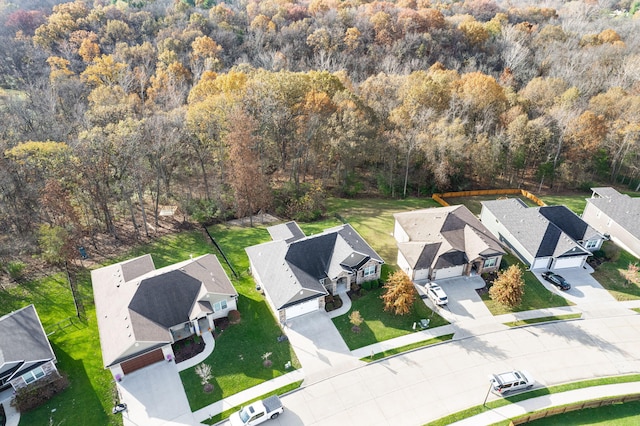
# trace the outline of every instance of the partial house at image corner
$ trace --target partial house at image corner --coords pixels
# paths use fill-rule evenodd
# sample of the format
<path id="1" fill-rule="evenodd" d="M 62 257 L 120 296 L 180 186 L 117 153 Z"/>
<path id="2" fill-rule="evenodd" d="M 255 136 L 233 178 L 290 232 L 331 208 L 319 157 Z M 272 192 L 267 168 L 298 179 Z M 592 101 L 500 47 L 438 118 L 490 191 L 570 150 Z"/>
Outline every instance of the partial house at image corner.
<path id="1" fill-rule="evenodd" d="M 268 303 L 280 323 L 305 314 L 323 310 L 326 296 L 346 293 L 351 287 L 352 283 L 360 283 L 379 278 L 383 260 L 355 230 L 351 225 L 347 224 L 328 229 L 319 234 L 306 237 L 296 222 L 288 222 L 267 228 L 273 241 L 245 248 L 250 261 L 251 272 L 257 284 L 263 290 Z"/>
<path id="2" fill-rule="evenodd" d="M 578 268 L 583 267 L 591 253 L 601 247 L 605 237 L 564 206 L 543 206 L 529 207 L 517 198 L 499 200 L 482 201 L 481 222 L 505 245 L 532 270 L 545 269 Z"/>
<path id="3" fill-rule="evenodd" d="M 171 361 L 175 359 L 172 344 L 180 340 L 207 332 L 213 328 L 215 319 L 228 316 L 229 311 L 237 309 L 238 294 L 215 255 L 209 254 L 157 269 L 149 253 L 142 256 L 94 270 L 91 274 L 104 367 L 109 369 L 116 380 L 121 380 L 125 375 L 144 367 L 163 360 Z"/>
<path id="4" fill-rule="evenodd" d="M 582 215 L 582 219 L 600 232 L 609 236 L 612 241 L 636 257 L 640 259 L 640 198 L 622 194 L 610 187 L 597 187 L 592 189 L 592 197 L 588 199 Z"/>
<path id="5" fill-rule="evenodd" d="M 394 234 L 398 247 L 397 265 L 414 281 L 432 280 L 492 272 L 499 268 L 504 251 L 497 240 L 464 205 L 431 208 L 399 213 L 395 214 Z"/>
<path id="6" fill-rule="evenodd" d="M 17 390 L 42 378 L 54 374 L 58 374 L 56 365 L 57 360 L 34 306 L 30 305 L 0 317 L 0 392 L 11 388 Z"/>

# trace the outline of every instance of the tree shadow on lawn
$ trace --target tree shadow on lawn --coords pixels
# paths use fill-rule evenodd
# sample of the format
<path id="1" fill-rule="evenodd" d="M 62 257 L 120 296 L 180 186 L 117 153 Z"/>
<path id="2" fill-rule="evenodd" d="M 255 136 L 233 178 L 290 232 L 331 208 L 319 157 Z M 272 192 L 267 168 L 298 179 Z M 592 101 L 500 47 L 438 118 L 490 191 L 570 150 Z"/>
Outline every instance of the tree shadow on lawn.
<path id="1" fill-rule="evenodd" d="M 212 393 L 204 393 L 199 376 L 195 373 L 195 367 L 180 372 L 191 409 L 195 411 L 219 400 L 284 374 L 301 366 L 288 340 L 279 343 L 278 338 L 282 333 L 265 301 L 247 298 L 241 294 L 238 301 L 238 309 L 241 314 L 241 323 L 232 324 L 217 336 L 215 350 L 204 362 L 212 367 L 213 378 L 211 382 L 216 387 Z M 270 352 L 271 365 L 265 368 L 263 355 Z M 290 370 L 285 369 L 285 365 L 289 360 L 294 365 Z"/>
<path id="2" fill-rule="evenodd" d="M 29 425 L 66 424 L 73 425 L 89 424 L 100 425 L 118 425 L 122 424 L 121 418 L 108 416 L 101 402 L 92 385 L 83 360 L 74 359 L 58 345 L 52 342 L 52 347 L 58 360 L 57 366 L 60 372 L 67 375 L 70 384 L 68 388 L 45 403 L 33 410 L 21 414 L 20 425 Z"/>

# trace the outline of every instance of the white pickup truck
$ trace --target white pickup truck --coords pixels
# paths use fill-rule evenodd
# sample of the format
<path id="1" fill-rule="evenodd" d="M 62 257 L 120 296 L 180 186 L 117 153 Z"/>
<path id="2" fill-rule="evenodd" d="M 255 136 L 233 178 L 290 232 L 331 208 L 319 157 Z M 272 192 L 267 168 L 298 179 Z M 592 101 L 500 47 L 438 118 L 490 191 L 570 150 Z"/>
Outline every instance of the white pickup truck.
<path id="1" fill-rule="evenodd" d="M 243 408 L 239 411 L 232 414 L 229 419 L 232 426 L 258 425 L 269 419 L 275 419 L 285 410 L 277 394 L 263 400 L 257 401 Z"/>

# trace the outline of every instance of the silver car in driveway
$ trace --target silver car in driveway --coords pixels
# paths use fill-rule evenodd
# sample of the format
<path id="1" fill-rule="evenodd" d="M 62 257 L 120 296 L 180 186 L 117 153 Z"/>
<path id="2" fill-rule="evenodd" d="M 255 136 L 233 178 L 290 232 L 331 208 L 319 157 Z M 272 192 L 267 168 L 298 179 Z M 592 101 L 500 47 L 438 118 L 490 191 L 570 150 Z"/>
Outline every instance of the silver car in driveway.
<path id="1" fill-rule="evenodd" d="M 446 305 L 448 302 L 448 298 L 445 292 L 440 286 L 435 283 L 428 283 L 426 287 L 427 294 L 430 300 L 435 304 L 439 306 Z"/>

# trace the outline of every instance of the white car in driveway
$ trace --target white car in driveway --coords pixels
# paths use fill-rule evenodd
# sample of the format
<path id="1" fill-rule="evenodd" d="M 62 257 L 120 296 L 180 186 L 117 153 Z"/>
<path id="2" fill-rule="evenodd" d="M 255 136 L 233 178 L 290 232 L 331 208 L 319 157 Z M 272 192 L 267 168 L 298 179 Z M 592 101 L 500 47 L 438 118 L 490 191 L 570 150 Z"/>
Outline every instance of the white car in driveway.
<path id="1" fill-rule="evenodd" d="M 427 294 L 429 298 L 434 304 L 440 306 L 448 304 L 448 298 L 446 294 L 442 288 L 435 283 L 428 283 L 426 287 Z"/>

